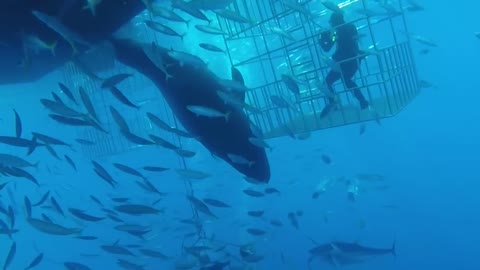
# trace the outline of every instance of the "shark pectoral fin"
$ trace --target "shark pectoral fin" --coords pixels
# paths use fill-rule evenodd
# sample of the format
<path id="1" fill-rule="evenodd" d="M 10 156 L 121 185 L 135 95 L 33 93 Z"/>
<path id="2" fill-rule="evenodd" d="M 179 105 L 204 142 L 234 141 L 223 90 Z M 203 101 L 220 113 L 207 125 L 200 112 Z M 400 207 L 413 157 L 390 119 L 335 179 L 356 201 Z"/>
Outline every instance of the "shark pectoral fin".
<path id="1" fill-rule="evenodd" d="M 238 69 L 232 66 L 231 70 L 232 80 L 233 80 L 240 83 L 244 86 L 245 86 L 245 81 L 242 74 L 241 73 Z M 243 91 L 237 95 L 240 101 L 245 102 L 245 97 L 246 95 L 244 91 Z"/>
<path id="2" fill-rule="evenodd" d="M 240 71 L 236 68 L 232 66 L 231 75 L 232 73 L 232 80 L 236 81 L 242 84 L 243 85 L 245 85 L 245 82 L 243 76 Z"/>
<path id="3" fill-rule="evenodd" d="M 240 99 L 239 100 L 245 103 L 246 96 L 246 92 L 241 92 L 239 95 Z"/>

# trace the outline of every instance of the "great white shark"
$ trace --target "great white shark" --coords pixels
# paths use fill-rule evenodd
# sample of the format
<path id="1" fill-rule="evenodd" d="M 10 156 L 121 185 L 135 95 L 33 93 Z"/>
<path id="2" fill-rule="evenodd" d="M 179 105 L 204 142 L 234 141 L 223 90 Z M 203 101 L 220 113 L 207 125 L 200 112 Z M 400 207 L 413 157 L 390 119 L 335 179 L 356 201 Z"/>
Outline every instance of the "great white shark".
<path id="1" fill-rule="evenodd" d="M 112 38 L 110 41 L 115 49 L 117 60 L 136 69 L 150 79 L 162 93 L 176 116 L 185 128 L 200 142 L 216 156 L 220 157 L 246 176 L 262 182 L 268 181 L 270 177 L 269 165 L 264 148 L 260 148 L 251 143 L 249 139 L 255 137 L 251 129 L 251 124 L 248 118 L 241 108 L 227 103 L 218 95 L 217 91 L 228 91 L 216 75 L 206 68 L 186 63 L 181 63 L 168 55 L 169 49 L 158 47 L 159 53 L 164 65 L 168 67 L 168 73 L 172 75 L 169 79 L 147 55 L 142 45 L 131 41 Z M 187 109 L 188 106 L 200 106 L 214 109 L 220 112 L 229 113 L 229 119 L 199 116 Z M 246 159 L 249 163 L 241 163 L 232 161 L 228 154 L 240 156 Z"/>
<path id="2" fill-rule="evenodd" d="M 164 73 L 145 52 L 143 46 L 139 43 L 114 38 L 113 33 L 146 8 L 143 0 L 124 1 L 118 0 L 103 0 L 96 8 L 95 16 L 83 9 L 84 1 L 68 0 L 9 0 L 0 2 L 0 56 L 2 60 L 0 64 L 0 85 L 4 84 L 35 81 L 71 60 L 73 51 L 71 42 L 34 15 L 40 13 L 56 19 L 67 29 L 82 39 L 83 43 L 95 45 L 104 42 L 109 42 L 114 48 L 116 59 L 143 74 L 153 82 L 167 101 L 175 115 L 184 127 L 215 156 L 220 157 L 245 176 L 260 182 L 268 182 L 270 178 L 270 166 L 264 149 L 254 145 L 249 140 L 255 136 L 252 130 L 250 121 L 241 108 L 224 102 L 218 95 L 216 91 L 226 90 L 214 73 L 207 68 L 201 68 L 188 64 L 183 64 L 170 57 L 166 49 L 159 47 L 162 58 L 168 65 L 168 73 L 173 76 L 167 79 Z M 21 33 L 32 33 L 39 36 L 42 40 L 58 40 L 55 58 L 47 54 L 32 55 L 28 62 L 26 62 Z M 199 116 L 188 110 L 186 106 L 202 106 L 231 114 L 228 119 Z M 239 156 L 249 161 L 247 165 L 231 159 L 231 155 Z M 243 84 L 243 77 L 236 70 L 234 78 Z M 76 53 L 81 54 L 90 48 L 80 47 Z"/>
<path id="3" fill-rule="evenodd" d="M 366 259 L 372 257 L 391 254 L 391 255 L 396 256 L 396 250 L 395 243 L 389 248 L 379 248 L 366 246 L 355 242 L 334 241 L 324 244 L 319 244 L 313 248 L 309 251 L 311 256 L 309 260 L 309 264 L 311 264 L 314 258 L 319 258 L 323 260 L 329 264 L 333 265 L 337 267 L 352 264 L 357 264 L 362 262 Z"/>

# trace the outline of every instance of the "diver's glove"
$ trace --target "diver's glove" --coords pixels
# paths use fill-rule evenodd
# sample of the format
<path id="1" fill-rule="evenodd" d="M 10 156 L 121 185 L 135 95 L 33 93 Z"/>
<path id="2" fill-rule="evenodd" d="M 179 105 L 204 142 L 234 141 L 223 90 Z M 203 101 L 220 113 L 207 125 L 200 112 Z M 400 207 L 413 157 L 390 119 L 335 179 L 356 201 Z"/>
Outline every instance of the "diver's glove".
<path id="1" fill-rule="evenodd" d="M 332 42 L 332 32 L 329 30 L 325 30 L 327 31 L 322 32 L 320 36 L 320 41 L 323 45 L 323 43 L 328 43 Z"/>
<path id="2" fill-rule="evenodd" d="M 332 47 L 334 42 L 332 33 L 330 30 L 326 30 L 320 34 L 320 44 L 323 49 L 323 50 L 328 51 Z"/>

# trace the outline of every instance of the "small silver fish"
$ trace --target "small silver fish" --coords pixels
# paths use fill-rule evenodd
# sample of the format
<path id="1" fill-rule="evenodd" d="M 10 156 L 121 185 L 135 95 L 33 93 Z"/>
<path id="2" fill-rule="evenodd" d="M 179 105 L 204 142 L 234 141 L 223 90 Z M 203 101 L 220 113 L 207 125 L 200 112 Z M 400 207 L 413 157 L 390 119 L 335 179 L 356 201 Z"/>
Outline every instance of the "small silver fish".
<path id="1" fill-rule="evenodd" d="M 218 28 L 212 26 L 206 25 L 195 25 L 195 28 L 200 31 L 206 33 L 214 35 L 226 35 L 228 34 L 224 31 Z"/>
<path id="2" fill-rule="evenodd" d="M 336 4 L 331 1 L 321 1 L 321 2 L 325 7 L 326 8 L 330 10 L 331 11 L 339 13 L 343 13 L 343 10 Z"/>
<path id="3" fill-rule="evenodd" d="M 226 19 L 232 21 L 240 23 L 247 23 L 251 24 L 254 23 L 250 19 L 245 17 L 234 11 L 227 9 L 219 9 L 221 10 L 216 10 L 214 11 L 217 15 Z"/>
<path id="4" fill-rule="evenodd" d="M 215 52 L 219 52 L 224 53 L 226 52 L 222 49 L 212 44 L 204 43 L 200 43 L 199 46 L 204 49 L 210 51 Z"/>
<path id="5" fill-rule="evenodd" d="M 13 242 L 11 246 L 8 254 L 4 264 L 3 267 L 4 270 L 5 270 L 9 267 L 13 260 L 15 256 L 16 252 L 16 242 Z"/>
<path id="6" fill-rule="evenodd" d="M 418 35 L 413 35 L 412 37 L 418 42 L 425 45 L 432 47 L 438 47 L 438 44 L 436 43 L 432 40 L 428 38 Z"/>
<path id="7" fill-rule="evenodd" d="M 83 229 L 77 228 L 67 228 L 57 224 L 33 218 L 29 218 L 28 217 L 27 222 L 36 229 L 42 232 L 47 234 L 58 235 L 64 235 L 79 234 L 82 230 Z"/>
<path id="8" fill-rule="evenodd" d="M 46 50 L 50 51 L 53 56 L 55 56 L 55 50 L 58 42 L 56 41 L 49 43 L 46 42 L 39 38 L 38 36 L 34 35 L 27 35 L 24 40 L 25 46 L 37 52 L 41 50 Z"/>
<path id="9" fill-rule="evenodd" d="M 270 31 L 283 37 L 289 40 L 294 41 L 295 41 L 295 38 L 289 33 L 285 30 L 282 29 L 278 27 L 274 27 L 270 28 Z"/>
<path id="10" fill-rule="evenodd" d="M 157 6 L 153 6 L 150 8 L 149 9 L 153 15 L 158 16 L 165 19 L 172 21 L 179 22 L 185 22 L 188 27 L 190 20 L 186 20 L 184 19 L 173 11 L 162 7 Z"/>
<path id="11" fill-rule="evenodd" d="M 224 208 L 230 208 L 231 206 L 219 200 L 210 198 L 205 198 L 204 197 L 203 202 L 205 202 L 205 203 L 215 207 Z"/>
<path id="12" fill-rule="evenodd" d="M 74 55 L 77 51 L 75 43 L 77 43 L 88 47 L 89 48 L 94 47 L 91 43 L 82 38 L 79 34 L 73 31 L 63 24 L 58 18 L 50 16 L 44 13 L 35 10 L 31 12 L 35 17 L 61 36 L 69 43 L 72 48 Z"/>
<path id="13" fill-rule="evenodd" d="M 286 74 L 282 74 L 281 78 L 284 83 L 290 91 L 292 91 L 295 95 L 300 94 L 300 90 L 298 85 L 296 81 L 293 76 Z"/>
<path id="14" fill-rule="evenodd" d="M 150 214 L 157 214 L 163 212 L 162 210 L 156 209 L 147 205 L 135 204 L 123 204 L 114 207 L 115 210 L 123 213 L 136 216 Z"/>
<path id="15" fill-rule="evenodd" d="M 246 166 L 251 167 L 251 166 L 256 163 L 253 161 L 251 161 L 242 156 L 236 155 L 237 154 L 232 154 L 228 153 L 227 155 L 230 160 L 235 163 L 241 165 L 248 165 Z"/>
<path id="16" fill-rule="evenodd" d="M 191 2 L 181 1 L 172 1 L 172 7 L 175 8 L 179 9 L 188 14 L 200 20 L 203 20 L 208 22 L 209 24 L 211 20 L 199 9 L 191 5 Z"/>
<path id="17" fill-rule="evenodd" d="M 93 16 L 96 16 L 96 7 L 103 1 L 101 0 L 86 0 L 87 4 L 82 8 L 85 9 L 89 9 Z"/>
<path id="18" fill-rule="evenodd" d="M 41 260 L 42 262 L 43 257 L 43 253 L 39 253 L 31 262 L 25 269 L 26 270 L 32 269 L 33 268 L 40 264 Z"/>
<path id="19" fill-rule="evenodd" d="M 112 76 L 104 80 L 101 86 L 101 88 L 105 89 L 113 87 L 120 83 L 126 79 L 134 75 L 130 73 L 121 73 Z"/>
<path id="20" fill-rule="evenodd" d="M 231 112 L 229 112 L 223 113 L 217 110 L 208 107 L 193 105 L 188 105 L 186 108 L 190 111 L 198 116 L 203 116 L 211 118 L 224 118 L 226 122 L 228 122 L 231 114 Z"/>
<path id="21" fill-rule="evenodd" d="M 147 26 L 153 30 L 163 34 L 171 36 L 175 36 L 180 37 L 180 38 L 183 42 L 184 36 L 187 34 L 180 34 L 176 32 L 176 31 L 169 27 L 160 23 L 149 20 L 146 20 L 145 23 Z"/>
<path id="22" fill-rule="evenodd" d="M 208 66 L 207 65 L 202 59 L 197 56 L 185 52 L 175 51 L 170 51 L 169 50 L 168 55 L 178 61 L 182 67 L 186 64 L 191 65 L 198 68 L 205 68 Z"/>
<path id="23" fill-rule="evenodd" d="M 153 43 L 152 41 L 151 46 L 147 46 L 143 48 L 145 53 L 155 65 L 158 68 L 165 74 L 165 79 L 168 83 L 169 78 L 173 78 L 173 75 L 169 73 L 167 69 L 169 65 L 166 64 L 164 60 L 164 55 L 161 48 L 154 42 Z"/>
<path id="24" fill-rule="evenodd" d="M 260 138 L 254 137 L 250 137 L 249 140 L 250 143 L 260 148 L 265 148 L 272 149 L 272 147 L 266 143 L 266 141 Z"/>

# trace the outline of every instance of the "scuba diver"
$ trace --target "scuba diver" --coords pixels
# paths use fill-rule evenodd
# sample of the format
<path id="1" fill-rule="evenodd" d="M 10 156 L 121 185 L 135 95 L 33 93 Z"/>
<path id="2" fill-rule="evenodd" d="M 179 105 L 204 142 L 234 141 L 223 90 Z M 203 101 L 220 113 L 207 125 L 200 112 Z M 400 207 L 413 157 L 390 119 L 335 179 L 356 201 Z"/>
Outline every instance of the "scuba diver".
<path id="1" fill-rule="evenodd" d="M 334 12 L 331 16 L 329 22 L 333 30 L 328 30 L 321 33 L 320 38 L 320 44 L 322 49 L 327 53 L 333 46 L 336 42 L 336 50 L 332 57 L 333 60 L 338 64 L 339 68 L 330 70 L 326 77 L 326 81 L 325 82 L 331 95 L 329 95 L 327 104 L 321 113 L 321 117 L 325 117 L 336 105 L 333 96 L 334 95 L 333 84 L 340 79 L 342 79 L 347 89 L 352 91 L 357 100 L 359 101 L 361 109 L 369 108 L 369 104 L 359 89 L 353 78 L 358 69 L 363 52 L 358 47 L 358 34 L 355 25 L 351 23 L 346 23 L 342 13 Z"/>

